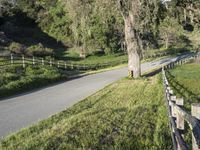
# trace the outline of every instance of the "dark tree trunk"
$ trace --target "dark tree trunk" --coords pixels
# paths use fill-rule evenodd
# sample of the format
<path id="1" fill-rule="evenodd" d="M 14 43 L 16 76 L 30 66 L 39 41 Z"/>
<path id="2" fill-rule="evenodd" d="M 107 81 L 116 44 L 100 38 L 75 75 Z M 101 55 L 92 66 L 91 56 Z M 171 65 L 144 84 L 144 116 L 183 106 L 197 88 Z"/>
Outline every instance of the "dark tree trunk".
<path id="1" fill-rule="evenodd" d="M 130 77 L 135 78 L 137 78 L 141 76 L 141 68 L 140 55 L 140 51 L 139 38 L 137 33 L 134 29 L 133 25 L 132 25 L 130 17 L 127 17 L 123 20 L 125 20 L 125 37 L 127 46 L 128 56 L 128 68 Z"/>

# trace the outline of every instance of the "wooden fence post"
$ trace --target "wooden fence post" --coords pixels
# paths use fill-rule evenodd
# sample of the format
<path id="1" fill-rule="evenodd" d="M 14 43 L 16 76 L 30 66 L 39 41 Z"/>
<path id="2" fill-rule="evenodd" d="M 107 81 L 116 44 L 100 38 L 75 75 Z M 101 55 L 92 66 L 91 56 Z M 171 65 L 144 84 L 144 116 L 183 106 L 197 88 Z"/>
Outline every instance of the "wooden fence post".
<path id="1" fill-rule="evenodd" d="M 60 68 L 60 64 L 58 60 L 58 68 Z"/>
<path id="2" fill-rule="evenodd" d="M 35 59 L 33 55 L 33 59 L 31 60 L 33 60 L 32 64 L 35 65 Z"/>
<path id="3" fill-rule="evenodd" d="M 175 107 L 171 106 L 171 112 L 173 117 L 176 118 L 177 116 L 176 112 Z M 170 100 L 174 103 L 176 102 L 176 96 L 170 96 Z"/>
<path id="4" fill-rule="evenodd" d="M 42 65 L 44 65 L 44 59 L 42 57 Z"/>
<path id="5" fill-rule="evenodd" d="M 181 61 L 179 59 L 179 64 L 181 67 Z"/>
<path id="6" fill-rule="evenodd" d="M 192 116 L 197 117 L 195 118 L 200 119 L 200 103 L 196 104 L 192 104 L 191 112 Z M 195 150 L 200 150 L 200 149 L 197 144 L 196 140 L 195 139 L 193 134 L 192 137 L 192 149 Z"/>
<path id="7" fill-rule="evenodd" d="M 11 54 L 11 64 L 15 63 L 13 61 L 13 54 Z"/>
<path id="8" fill-rule="evenodd" d="M 183 116 L 178 113 L 176 113 L 177 117 L 177 121 L 176 125 L 177 123 L 177 128 L 181 130 L 184 130 L 184 118 L 182 117 Z M 178 98 L 177 97 L 176 102 L 177 105 L 182 107 L 184 104 L 184 99 L 182 98 Z"/>
<path id="9" fill-rule="evenodd" d="M 50 58 L 50 67 L 52 67 L 52 60 Z"/>
<path id="10" fill-rule="evenodd" d="M 67 69 L 67 65 L 65 61 L 65 69 Z"/>
<path id="11" fill-rule="evenodd" d="M 24 69 L 25 67 L 25 59 L 23 54 L 22 56 L 22 63 Z"/>

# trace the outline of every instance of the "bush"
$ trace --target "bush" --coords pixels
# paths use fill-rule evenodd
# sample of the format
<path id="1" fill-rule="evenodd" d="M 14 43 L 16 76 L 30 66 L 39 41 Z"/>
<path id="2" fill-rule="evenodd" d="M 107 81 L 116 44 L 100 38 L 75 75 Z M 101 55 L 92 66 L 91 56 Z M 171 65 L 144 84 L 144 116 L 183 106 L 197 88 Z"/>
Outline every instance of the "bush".
<path id="1" fill-rule="evenodd" d="M 36 88 L 47 85 L 54 82 L 66 79 L 66 75 L 61 74 L 59 70 L 55 68 L 53 68 L 49 66 L 27 66 L 26 69 L 23 69 L 22 66 L 11 66 L 13 67 L 8 67 L 4 69 L 0 70 L 0 72 L 2 75 L 0 77 L 0 98 L 13 95 L 17 93 L 20 93 L 24 91 L 31 90 L 35 88 Z"/>
<path id="2" fill-rule="evenodd" d="M 26 51 L 26 55 L 31 56 L 51 56 L 55 53 L 53 53 L 53 49 L 48 48 L 44 47 L 40 42 L 39 44 L 28 47 Z"/>
<path id="3" fill-rule="evenodd" d="M 24 54 L 25 50 L 26 49 L 24 45 L 20 44 L 21 43 L 12 42 L 9 47 L 9 50 L 14 53 L 19 54 Z"/>

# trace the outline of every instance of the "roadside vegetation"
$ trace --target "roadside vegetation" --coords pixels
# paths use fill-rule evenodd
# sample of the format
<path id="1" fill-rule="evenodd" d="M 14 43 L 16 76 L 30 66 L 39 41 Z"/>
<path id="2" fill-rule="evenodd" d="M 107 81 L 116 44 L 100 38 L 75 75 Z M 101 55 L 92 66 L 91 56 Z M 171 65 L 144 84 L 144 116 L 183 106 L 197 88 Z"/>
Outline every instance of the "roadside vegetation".
<path id="1" fill-rule="evenodd" d="M 20 150 L 25 149 L 105 149 L 138 149 L 158 150 L 163 149 L 168 150 L 172 149 L 171 137 L 170 136 L 170 131 L 168 127 L 168 120 L 167 113 L 163 97 L 163 89 L 160 75 L 157 76 L 135 80 L 123 79 L 110 85 L 98 92 L 69 108 L 39 123 L 3 139 L 0 145 L 0 149 Z"/>
<path id="2" fill-rule="evenodd" d="M 57 57 L 60 58 L 67 61 L 67 62 L 77 64 L 83 65 L 84 64 L 89 64 L 94 65 L 99 64 L 110 63 L 114 62 L 113 63 L 119 62 L 118 63 L 122 62 L 120 63 L 127 63 L 128 61 L 128 57 L 127 55 L 123 53 L 119 53 L 106 55 L 101 53 L 97 53 L 89 55 L 84 59 L 80 58 L 78 52 L 70 51 L 66 51 L 64 55 L 61 57 Z"/>
<path id="3" fill-rule="evenodd" d="M 48 85 L 52 83 L 66 79 L 67 79 L 67 76 L 61 73 L 58 69 L 46 66 L 28 66 L 24 69 L 21 65 L 13 65 L 15 66 L 11 66 L 5 67 L 0 69 L 0 75 L 1 73 L 0 80 L 0 98 L 1 98 L 28 91 L 28 90 L 32 90 L 43 86 Z"/>

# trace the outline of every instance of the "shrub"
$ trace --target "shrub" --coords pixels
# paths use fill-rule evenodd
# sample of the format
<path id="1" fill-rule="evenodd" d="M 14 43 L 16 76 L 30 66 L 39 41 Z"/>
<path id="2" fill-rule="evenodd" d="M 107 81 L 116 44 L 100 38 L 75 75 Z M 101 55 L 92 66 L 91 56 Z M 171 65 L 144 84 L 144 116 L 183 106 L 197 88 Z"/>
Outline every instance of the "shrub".
<path id="1" fill-rule="evenodd" d="M 53 49 L 48 48 L 44 47 L 40 42 L 39 44 L 28 47 L 26 51 L 26 55 L 31 56 L 52 56 L 53 54 Z"/>
<path id="2" fill-rule="evenodd" d="M 19 43 L 13 42 L 12 42 L 9 47 L 9 50 L 14 53 L 19 54 L 24 54 L 25 50 L 25 46 Z"/>
<path id="3" fill-rule="evenodd" d="M 26 69 L 23 69 L 22 66 L 10 66 L 10 67 L 0 70 L 0 74 L 1 72 L 2 76 L 0 76 L 0 98 L 8 96 L 25 91 L 44 86 L 57 81 L 63 80 L 67 78 L 67 76 L 62 74 L 61 73 L 58 69 L 50 67 L 51 66 L 27 66 Z"/>

